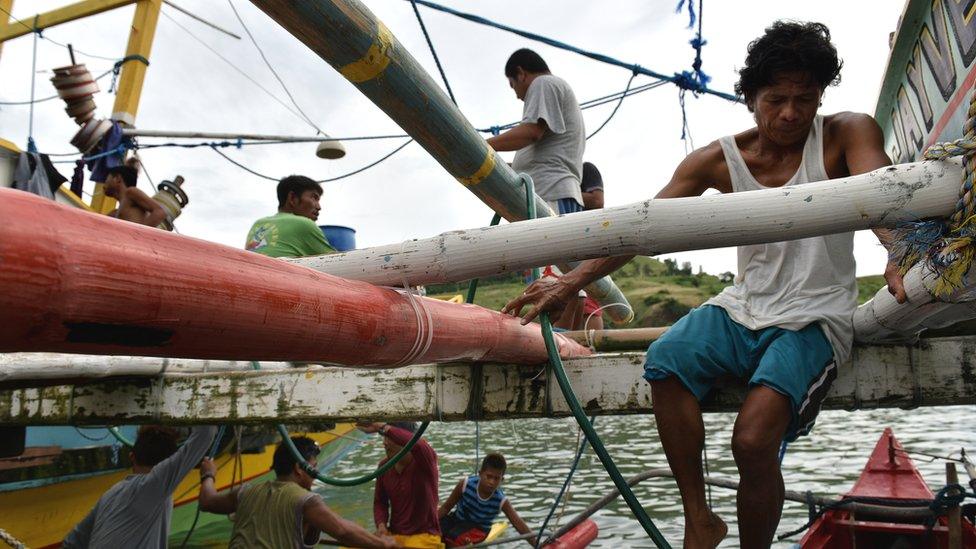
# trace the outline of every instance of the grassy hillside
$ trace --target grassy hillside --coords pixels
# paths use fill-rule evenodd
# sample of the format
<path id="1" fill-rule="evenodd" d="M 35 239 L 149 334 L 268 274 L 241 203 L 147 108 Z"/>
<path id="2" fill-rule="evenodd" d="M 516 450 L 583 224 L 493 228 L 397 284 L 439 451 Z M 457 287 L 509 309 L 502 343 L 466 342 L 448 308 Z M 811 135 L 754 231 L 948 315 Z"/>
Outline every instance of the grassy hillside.
<path id="1" fill-rule="evenodd" d="M 635 321 L 630 327 L 662 326 L 671 324 L 690 310 L 722 290 L 731 281 L 731 273 L 726 273 L 721 277 L 705 273 L 693 273 L 690 264 L 678 265 L 671 261 L 661 261 L 648 257 L 638 257 L 614 274 L 613 278 L 635 309 Z M 480 280 L 475 303 L 497 311 L 510 299 L 520 293 L 525 286 L 520 275 L 512 274 Z M 886 283 L 881 275 L 858 278 L 860 304 L 869 299 Z M 468 284 L 464 283 L 434 285 L 426 287 L 432 297 L 448 297 L 459 294 L 466 295 Z"/>

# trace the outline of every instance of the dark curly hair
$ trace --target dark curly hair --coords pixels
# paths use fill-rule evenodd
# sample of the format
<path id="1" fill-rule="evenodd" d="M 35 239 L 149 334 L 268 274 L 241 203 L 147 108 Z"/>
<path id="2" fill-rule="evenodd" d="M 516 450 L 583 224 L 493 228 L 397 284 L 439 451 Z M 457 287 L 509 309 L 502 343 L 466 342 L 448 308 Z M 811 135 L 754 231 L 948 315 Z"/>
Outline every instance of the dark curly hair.
<path id="1" fill-rule="evenodd" d="M 831 42 L 830 30 L 822 23 L 787 21 L 779 20 L 766 29 L 764 35 L 751 42 L 748 47 L 745 65 L 739 71 L 739 80 L 735 85 L 735 92 L 744 98 L 751 112 L 753 101 L 759 89 L 773 83 L 778 73 L 796 71 L 808 72 L 821 89 L 840 83 L 840 73 L 843 63 L 838 57 L 837 50 Z"/>

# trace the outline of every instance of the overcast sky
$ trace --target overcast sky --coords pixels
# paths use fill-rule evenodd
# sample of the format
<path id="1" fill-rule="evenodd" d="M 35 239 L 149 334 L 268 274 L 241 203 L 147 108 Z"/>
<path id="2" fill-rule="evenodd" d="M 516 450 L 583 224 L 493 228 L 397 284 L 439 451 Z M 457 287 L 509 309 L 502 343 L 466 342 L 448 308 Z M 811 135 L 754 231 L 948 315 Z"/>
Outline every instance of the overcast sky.
<path id="1" fill-rule="evenodd" d="M 179 5 L 244 37 L 236 41 L 164 5 L 136 123 L 142 129 L 310 135 L 315 131 L 175 24 L 182 25 L 283 101 L 288 100 L 246 36 L 225 0 L 174 0 Z M 775 19 L 817 20 L 828 25 L 845 64 L 840 85 L 827 91 L 821 113 L 849 110 L 872 113 L 888 54 L 888 39 L 904 6 L 902 0 L 797 2 L 705 0 L 703 70 L 711 76 L 713 89 L 731 92 L 748 43 Z M 450 176 L 418 145 L 413 143 L 381 165 L 356 176 L 326 184 L 320 223 L 355 227 L 360 248 L 489 224 L 491 211 Z M 499 0 L 488 2 L 444 0 L 444 4 L 668 74 L 689 69 L 693 56 L 687 12 L 675 13 L 676 0 L 623 1 Z M 519 120 L 522 106 L 503 78 L 503 63 L 514 49 L 531 46 L 545 58 L 553 72 L 569 81 L 580 102 L 624 89 L 630 72 L 421 7 L 421 11 L 463 113 L 479 128 Z M 607 205 L 627 204 L 656 194 L 685 155 L 677 88 L 669 85 L 626 99 L 615 118 L 587 144 L 585 159 L 597 164 L 605 179 Z M 141 154 L 154 182 L 183 174 L 191 203 L 176 223 L 181 233 L 241 248 L 253 219 L 275 212 L 275 184 L 242 171 L 207 149 L 148 149 Z M 303 110 L 332 136 L 395 134 L 403 131 L 339 74 L 249 2 L 232 0 Z M 224 151 L 253 170 L 275 177 L 299 172 L 320 180 L 352 171 L 390 152 L 400 140 L 346 142 L 347 156 L 335 162 L 316 158 L 314 144 L 268 145 Z M 130 6 L 46 30 L 44 35 L 95 55 L 122 57 L 134 8 Z M 695 146 L 753 125 L 746 108 L 712 96 L 696 98 L 687 94 L 687 115 Z M 436 69 L 409 2 L 401 0 L 373 0 L 366 3 L 426 69 L 436 76 Z M 0 58 L 0 102 L 29 98 L 32 39 L 27 36 L 5 43 Z M 36 105 L 33 134 L 41 152 L 71 152 L 70 139 L 78 129 L 58 100 Z M 36 96 L 53 95 L 50 68 L 68 64 L 67 51 L 43 39 L 38 42 Z M 882 273 L 885 255 L 871 233 L 859 233 L 855 241 L 859 275 Z M 12 106 L 0 109 L 0 136 L 25 147 L 28 130 L 28 108 Z M 672 254 L 712 273 L 736 270 L 734 249 Z M 13 15 L 29 21 L 34 13 L 66 4 L 66 0 L 15 0 Z M 100 117 L 110 116 L 114 97 L 107 93 L 110 79 L 103 79 L 96 100 Z M 588 129 L 596 129 L 614 108 L 610 105 L 584 111 Z M 78 55 L 97 76 L 113 63 Z M 71 165 L 61 164 L 62 172 L 69 177 Z M 637 77 L 634 87 L 652 81 Z M 151 191 L 144 176 L 139 186 Z"/>

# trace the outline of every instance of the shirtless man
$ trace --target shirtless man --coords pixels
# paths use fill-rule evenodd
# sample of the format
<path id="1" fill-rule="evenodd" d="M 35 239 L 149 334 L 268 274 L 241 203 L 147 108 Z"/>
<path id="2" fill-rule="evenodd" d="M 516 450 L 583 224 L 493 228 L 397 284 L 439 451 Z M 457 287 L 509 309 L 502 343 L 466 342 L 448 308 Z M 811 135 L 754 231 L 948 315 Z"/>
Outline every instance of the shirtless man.
<path id="1" fill-rule="evenodd" d="M 731 446 L 740 477 L 736 509 L 742 549 L 769 548 L 781 516 L 784 487 L 777 457 L 781 443 L 808 433 L 837 368 L 849 358 L 853 336 L 852 317 L 857 301 L 852 232 L 769 244 L 738 247 L 739 272 L 732 286 L 680 320 L 648 349 L 644 378 L 650 382 L 658 433 L 682 497 L 685 520 L 685 548 L 713 548 L 727 535 L 727 525 L 706 506 L 701 460 L 705 432 L 699 403 L 717 378 L 728 375 L 748 380 L 749 389 L 734 425 Z M 825 87 L 838 83 L 841 64 L 827 28 L 822 24 L 778 21 L 750 45 L 736 88 L 754 117 L 757 126 L 719 140 L 687 156 L 657 198 L 693 197 L 713 188 L 723 193 L 773 188 L 864 173 L 890 164 L 878 125 L 869 115 L 847 112 L 823 116 L 817 113 Z M 525 316 L 529 320 L 542 311 L 558 311 L 586 285 L 628 263 L 630 256 L 587 261 L 555 282 L 539 281 L 504 309 L 517 315 L 525 305 L 533 306 Z M 895 266 L 889 263 L 884 273 L 890 291 L 900 303 L 905 301 L 904 286 Z M 891 242 L 887 230 L 875 232 L 886 248 Z"/>
<path id="2" fill-rule="evenodd" d="M 124 165 L 108 169 L 105 185 L 105 194 L 119 201 L 119 208 L 111 214 L 120 219 L 153 227 L 157 226 L 166 218 L 166 213 L 158 203 L 136 187 L 137 172 L 132 166 Z"/>

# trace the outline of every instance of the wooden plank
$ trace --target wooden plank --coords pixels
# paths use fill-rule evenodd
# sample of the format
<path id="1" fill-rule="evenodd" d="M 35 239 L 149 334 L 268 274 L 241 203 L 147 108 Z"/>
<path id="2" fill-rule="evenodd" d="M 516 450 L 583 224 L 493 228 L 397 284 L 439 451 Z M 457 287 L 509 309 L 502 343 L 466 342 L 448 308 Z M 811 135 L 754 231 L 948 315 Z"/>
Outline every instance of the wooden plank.
<path id="1" fill-rule="evenodd" d="M 962 172 L 958 159 L 949 161 L 906 164 L 884 168 L 856 176 L 784 188 L 686 198 L 652 199 L 628 205 L 491 227 L 448 232 L 435 237 L 291 261 L 338 276 L 380 284 L 400 284 L 404 277 L 411 285 L 465 280 L 559 262 L 623 255 L 657 255 L 663 253 L 781 241 L 877 227 L 893 227 L 904 221 L 949 215 L 954 209 Z"/>
<path id="2" fill-rule="evenodd" d="M 420 144 L 454 177 L 488 206 L 510 222 L 527 219 L 525 189 L 518 176 L 500 156 L 491 148 L 434 80 L 376 16 L 358 0 L 317 0 L 301 2 L 284 2 L 277 0 L 252 0 L 252 2 L 342 74 Z M 609 276 L 587 286 L 588 293 L 602 305 L 628 302 Z M 605 311 L 614 321 L 629 322 L 633 316 L 627 308 L 613 306 Z M 546 202 L 535 195 L 537 217 L 556 216 Z M 560 259 L 554 262 L 566 273 L 573 267 Z M 398 277 L 391 285 L 402 284 Z"/>
<path id="3" fill-rule="evenodd" d="M 385 370 L 309 366 L 297 369 L 249 372 L 165 375 L 154 378 L 116 379 L 44 387 L 0 384 L 0 423 L 17 425 L 135 423 L 161 422 L 177 424 L 210 423 L 260 423 L 313 421 L 345 421 L 358 418 L 460 421 L 534 417 L 558 417 L 570 414 L 546 367 L 493 364 L 447 364 L 414 366 Z M 856 348 L 851 362 L 840 369 L 824 407 L 850 409 L 976 404 L 976 373 L 974 367 L 976 337 L 925 340 L 916 346 L 873 346 Z M 649 413 L 652 405 L 649 387 L 642 377 L 644 353 L 616 353 L 567 360 L 566 369 L 579 398 L 590 415 Z M 741 383 L 725 383 L 702 407 L 710 412 L 737 410 L 746 389 Z"/>
<path id="4" fill-rule="evenodd" d="M 134 3 L 138 0 L 83 0 L 51 11 L 20 19 L 24 25 L 12 19 L 4 24 L 0 24 L 0 43 L 15 38 L 31 33 L 35 27 L 42 30 L 54 26 L 83 18 Z"/>

